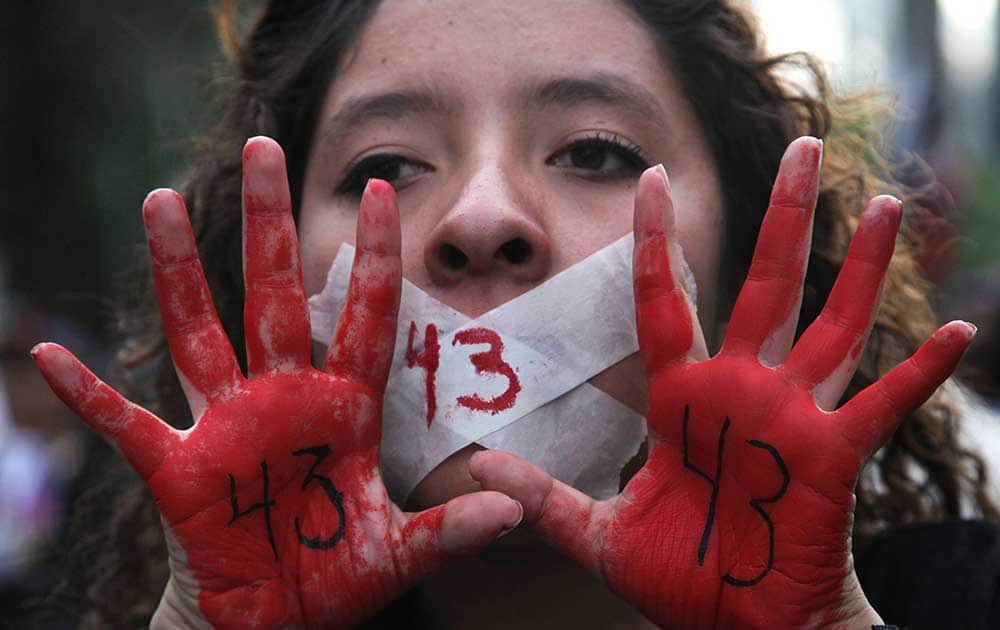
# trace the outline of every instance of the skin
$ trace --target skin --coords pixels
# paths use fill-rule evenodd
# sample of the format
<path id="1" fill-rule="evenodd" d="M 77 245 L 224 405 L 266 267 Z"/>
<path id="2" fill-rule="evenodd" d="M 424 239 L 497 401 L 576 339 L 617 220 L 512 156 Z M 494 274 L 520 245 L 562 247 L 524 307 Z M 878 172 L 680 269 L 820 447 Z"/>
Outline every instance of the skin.
<path id="1" fill-rule="evenodd" d="M 56 344 L 40 344 L 32 353 L 54 392 L 93 428 L 114 442 L 148 485 L 159 506 L 167 538 L 171 577 L 152 627 L 272 628 L 277 627 L 351 627 L 452 559 L 478 549 L 520 521 L 520 504 L 496 492 L 474 493 L 417 514 L 406 514 L 390 502 L 378 471 L 382 400 L 392 355 L 400 290 L 399 229 L 395 191 L 385 182 L 371 181 L 360 204 L 358 245 L 347 300 L 321 370 L 311 366 L 308 317 L 282 150 L 273 140 L 256 137 L 244 150 L 244 241 L 248 374 L 243 376 L 212 305 L 183 201 L 173 190 L 155 190 L 147 197 L 143 212 L 167 342 L 196 420 L 191 430 L 177 430 L 102 383 L 69 352 Z"/>
<path id="2" fill-rule="evenodd" d="M 692 111 L 645 27 L 616 2 L 384 1 L 361 34 L 328 88 L 305 177 L 299 224 L 306 292 L 319 293 L 341 242 L 352 242 L 358 199 L 335 191 L 356 162 L 376 153 L 392 152 L 412 161 L 392 182 L 400 196 L 403 275 L 435 298 L 472 317 L 508 301 L 631 231 L 631 210 L 640 168 L 629 168 L 610 150 L 598 169 L 576 168 L 567 152 L 571 141 L 597 134 L 615 136 L 642 148 L 647 166 L 662 162 L 670 171 L 678 209 L 678 231 L 699 289 L 704 329 L 713 330 L 722 215 L 719 179 Z M 552 591 L 562 590 L 576 603 L 563 609 L 563 621 L 586 625 L 606 617 L 622 627 L 647 627 L 648 623 L 565 558 L 547 551 L 533 536 L 506 537 L 504 549 L 464 562 L 423 589 L 433 608 L 444 612 L 442 624 L 509 623 L 522 627 L 548 626 Z M 593 99 L 547 106 L 523 102 L 523 93 L 551 80 L 610 76 L 618 77 L 630 90 L 645 93 L 650 111 L 639 111 L 636 98 L 609 103 Z M 351 102 L 385 92 L 429 88 L 438 93 L 449 112 L 415 111 L 344 127 L 333 123 Z M 407 506 L 423 509 L 480 488 L 468 473 L 468 459 L 478 448 L 472 445 L 444 461 L 416 486 Z M 640 412 L 645 408 L 645 383 L 637 354 L 591 379 L 591 383 Z M 534 256 L 516 265 L 497 253 L 505 242 L 524 238 Z M 465 269 L 451 269 L 438 254 L 445 243 L 462 251 L 470 261 Z M 530 575 L 532 588 L 509 589 L 504 585 L 523 582 Z M 599 177 L 619 170 L 625 177 Z M 482 591 L 506 595 L 483 598 Z"/>
<path id="3" fill-rule="evenodd" d="M 400 191 L 403 275 L 438 299 L 473 317 L 522 293 L 619 237 L 632 227 L 627 210 L 636 194 L 635 177 L 598 180 L 594 171 L 576 167 L 565 147 L 574 139 L 595 130 L 616 134 L 641 147 L 651 163 L 663 163 L 671 175 L 673 258 L 679 260 L 683 248 L 700 289 L 699 314 L 714 313 L 722 215 L 718 179 L 689 106 L 645 27 L 614 2 L 480 2 L 473 11 L 464 1 L 384 2 L 339 70 L 327 94 L 306 175 L 300 224 L 307 291 L 318 292 L 340 243 L 351 239 L 355 200 L 335 190 L 364 156 L 385 152 L 402 156 L 405 166 L 390 178 Z M 424 589 L 445 621 L 503 624 L 504 611 L 518 610 L 517 625 L 547 624 L 543 611 L 553 590 L 575 590 L 581 624 L 613 609 L 618 625 L 645 625 L 554 558 L 529 568 L 515 551 L 508 563 L 501 552 L 463 565 Z M 543 106 L 524 101 L 521 95 L 547 80 L 598 76 L 612 73 L 648 93 L 651 111 L 637 116 L 636 103 L 614 104 L 590 101 Z M 801 296 L 801 278 L 791 279 L 792 288 L 767 303 L 755 301 L 743 323 L 757 322 L 765 332 L 758 342 L 760 365 L 777 366 L 789 353 Z M 423 480 L 410 498 L 413 505 L 426 507 L 481 487 L 467 472 L 474 445 L 449 458 Z M 352 103 L 377 93 L 422 89 L 434 92 L 442 108 L 422 108 L 369 118 L 348 128 L 339 123 Z M 831 556 L 839 559 L 827 585 L 850 594 L 849 612 L 834 612 L 829 619 L 842 620 L 869 610 L 848 566 L 849 519 L 854 497 L 840 497 L 839 521 L 829 526 L 840 535 Z M 601 374 L 591 382 L 641 412 L 647 408 L 641 362 L 635 356 Z M 655 569 L 648 567 L 629 576 L 596 574 L 660 623 L 684 619 L 668 593 L 631 591 L 620 583 L 648 580 Z M 853 372 L 863 334 L 853 337 L 854 353 L 835 348 L 827 355 L 839 365 L 819 368 L 826 380 L 813 394 L 818 407 L 830 409 Z M 801 190 L 778 190 L 775 195 L 795 198 L 800 208 L 814 204 L 820 149 L 794 151 L 791 159 L 807 163 L 783 185 Z M 810 245 L 811 211 L 785 216 L 796 228 L 795 269 L 803 265 Z M 505 584 L 522 583 L 528 575 L 555 575 L 552 581 L 484 602 L 477 592 L 506 593 Z M 503 256 L 503 244 L 523 238 L 533 255 L 518 264 Z M 691 316 L 686 333 L 701 340 L 703 330 L 714 336 L 716 322 Z M 440 254 L 443 245 L 463 253 L 468 264 L 458 269 Z M 856 456 L 845 464 L 842 486 L 851 489 L 860 461 Z M 488 480 L 533 505 L 538 497 L 510 484 Z M 643 477 L 670 481 L 684 473 L 657 467 Z M 691 614 L 700 615 L 720 604 L 724 619 L 730 602 L 708 599 Z M 732 377 L 727 366 L 706 382 L 725 384 Z M 705 510 L 700 504 L 689 506 L 690 528 Z M 654 526 L 678 511 L 676 506 L 659 510 Z M 703 479 L 694 479 L 691 490 L 705 490 Z M 735 618 L 752 606 L 747 604 L 730 613 Z M 768 321 L 761 312 L 774 313 L 781 321 Z M 537 528 L 550 539 L 560 540 L 544 527 Z M 722 496 L 728 504 L 745 496 Z M 489 465 L 479 471 L 489 479 Z"/>
<path id="4" fill-rule="evenodd" d="M 161 510 L 170 555 L 171 579 L 152 627 L 349 627 L 367 618 L 403 591 L 458 556 L 478 549 L 525 517 L 532 527 L 661 627 L 864 627 L 881 622 L 860 591 L 849 556 L 854 485 L 865 460 L 888 439 L 900 420 L 949 376 L 976 329 L 962 321 L 945 325 L 908 360 L 832 414 L 817 403 L 841 395 L 869 331 L 900 220 L 900 202 L 890 197 L 875 198 L 863 214 L 846 262 L 823 312 L 785 357 L 774 350 L 792 346 L 787 321 L 798 311 L 819 176 L 820 142 L 806 137 L 790 145 L 782 164 L 746 284 L 738 299 L 722 351 L 710 360 L 681 277 L 669 184 L 662 166 L 646 170 L 636 192 L 634 279 L 639 345 L 649 383 L 649 460 L 617 498 L 598 502 L 550 478 L 545 472 L 503 452 L 478 452 L 470 462 L 470 475 L 491 491 L 466 495 L 419 514 L 404 514 L 389 502 L 379 475 L 380 408 L 392 354 L 401 280 L 397 199 L 388 183 L 372 179 L 362 195 L 357 249 L 348 295 L 321 372 L 310 365 L 307 313 L 281 149 L 267 138 L 249 141 L 245 151 L 244 224 L 248 373 L 242 376 L 214 311 L 182 200 L 171 190 L 153 191 L 146 200 L 144 215 L 167 340 L 196 421 L 191 430 L 178 430 L 121 397 L 57 344 L 40 344 L 32 353 L 52 389 L 85 421 L 114 442 L 149 486 Z M 737 448 L 724 457 L 725 436 L 731 425 Z M 261 487 L 260 501 L 247 500 L 247 487 Z"/>
<path id="5" fill-rule="evenodd" d="M 863 462 L 954 368 L 975 330 L 961 321 L 944 326 L 909 360 L 840 409 L 831 410 L 852 374 L 872 320 L 899 222 L 899 202 L 877 197 L 863 215 L 847 262 L 823 314 L 792 348 L 817 188 L 821 145 L 808 137 L 793 143 L 784 159 L 746 286 L 737 302 L 721 353 L 708 359 L 703 330 L 681 282 L 680 248 L 685 244 L 703 292 L 702 312 L 710 312 L 718 253 L 719 185 L 681 95 L 657 60 L 650 36 L 613 3 L 525 3 L 509 14 L 509 3 L 484 3 L 472 14 L 454 2 L 386 2 L 364 33 L 326 99 L 327 122 L 365 92 L 431 86 L 449 113 L 406 115 L 320 129 L 308 169 L 301 221 L 302 272 L 280 148 L 268 139 L 251 140 L 244 155 L 244 244 L 249 374 L 241 374 L 211 304 L 182 202 L 173 191 L 153 191 L 143 209 L 168 343 L 197 424 L 180 432 L 119 396 L 61 347 L 42 343 L 33 354 L 49 384 L 87 423 L 116 443 L 159 499 L 170 552 L 171 579 L 153 626 L 352 626 L 449 561 L 480 548 L 524 518 L 540 535 L 658 625 L 694 627 L 865 627 L 880 621 L 859 590 L 849 557 L 853 488 Z M 406 514 L 390 503 L 378 473 L 381 406 L 393 343 L 402 274 L 471 317 L 508 300 L 630 230 L 637 236 L 634 266 L 640 352 L 648 390 L 649 460 L 618 497 L 597 503 L 522 461 L 500 452 L 462 453 L 429 476 L 417 500 L 457 499 L 419 514 Z M 504 626 L 503 605 L 522 628 L 549 614 L 580 628 L 608 618 L 617 628 L 649 624 L 560 565 L 533 550 L 519 572 L 456 570 L 481 596 L 431 583 L 429 595 L 442 594 L 440 625 Z M 311 366 L 305 295 L 317 291 L 338 245 L 346 239 L 358 245 L 348 301 L 320 370 Z M 648 90 L 654 115 L 636 115 L 635 103 L 519 104 L 518 95 L 535 82 L 612 70 Z M 675 173 L 671 186 L 662 167 L 646 169 L 636 185 L 631 177 L 597 180 L 564 152 L 575 133 L 597 130 L 626 136 Z M 337 183 L 352 163 L 381 146 L 412 159 L 393 187 L 375 179 L 351 199 Z M 642 393 L 617 386 L 639 373 L 629 363 L 594 381 L 643 410 Z M 502 246 L 520 239 L 529 256 L 512 255 Z M 568 591 L 575 610 L 557 605 Z M 538 582 L 518 588 L 541 567 Z"/>
<path id="6" fill-rule="evenodd" d="M 855 484 L 865 460 L 887 441 L 903 417 L 926 400 L 955 368 L 976 329 L 957 321 L 942 327 L 909 359 L 833 413 L 820 408 L 842 396 L 872 323 L 899 225 L 901 203 L 888 195 L 873 199 L 862 214 L 848 256 L 823 311 L 793 347 L 794 322 L 799 309 L 819 176 L 820 142 L 803 137 L 790 146 L 782 162 L 748 276 L 735 307 L 721 352 L 710 359 L 678 274 L 676 235 L 667 179 L 662 169 L 646 171 L 636 196 L 634 275 L 639 343 L 649 387 L 649 459 L 619 496 L 596 502 L 512 456 L 497 451 L 475 454 L 471 474 L 485 486 L 519 499 L 525 505 L 527 522 L 662 627 L 866 628 L 882 622 L 862 594 L 850 557 Z"/>
<path id="7" fill-rule="evenodd" d="M 305 178 L 300 223 L 306 292 L 319 293 L 340 243 L 352 241 L 357 199 L 334 191 L 356 161 L 379 151 L 397 153 L 416 163 L 392 182 L 400 194 L 403 275 L 437 299 L 472 317 L 503 304 L 631 231 L 630 207 L 641 167 L 626 168 L 611 150 L 599 169 L 575 168 L 565 150 L 572 141 L 596 134 L 615 136 L 642 148 L 647 166 L 662 162 L 670 171 L 679 208 L 678 228 L 701 293 L 700 313 L 714 314 L 721 220 L 721 198 L 715 169 L 692 112 L 645 27 L 615 2 L 486 2 L 386 0 L 366 27 L 328 90 Z M 544 107 L 522 101 L 522 93 L 550 80 L 609 76 L 618 77 L 629 89 L 646 93 L 651 112 L 640 112 L 635 98 L 606 104 L 593 99 Z M 392 119 L 378 118 L 346 129 L 330 124 L 355 99 L 385 92 L 432 88 L 451 112 L 410 112 Z M 597 377 L 592 383 L 639 411 L 645 406 L 640 361 L 635 357 Z M 418 505 L 430 505 L 471 488 L 463 472 L 468 451 L 425 481 L 415 495 Z M 497 252 L 505 242 L 524 238 L 533 253 L 531 260 L 514 265 Z M 470 264 L 463 270 L 450 269 L 438 254 L 445 243 L 466 253 Z M 617 172 L 623 177 L 600 179 L 600 174 Z"/>

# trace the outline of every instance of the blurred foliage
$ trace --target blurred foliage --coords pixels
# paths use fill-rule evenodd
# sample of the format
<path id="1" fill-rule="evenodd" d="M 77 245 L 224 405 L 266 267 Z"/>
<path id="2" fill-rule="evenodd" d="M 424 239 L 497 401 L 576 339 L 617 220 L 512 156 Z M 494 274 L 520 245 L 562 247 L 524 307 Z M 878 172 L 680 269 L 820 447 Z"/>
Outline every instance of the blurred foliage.
<path id="1" fill-rule="evenodd" d="M 956 270 L 971 272 L 988 272 L 991 268 L 995 273 L 1000 274 L 1000 160 L 995 158 L 974 163 L 966 198 L 962 204 L 959 229 L 961 236 L 957 244 Z"/>

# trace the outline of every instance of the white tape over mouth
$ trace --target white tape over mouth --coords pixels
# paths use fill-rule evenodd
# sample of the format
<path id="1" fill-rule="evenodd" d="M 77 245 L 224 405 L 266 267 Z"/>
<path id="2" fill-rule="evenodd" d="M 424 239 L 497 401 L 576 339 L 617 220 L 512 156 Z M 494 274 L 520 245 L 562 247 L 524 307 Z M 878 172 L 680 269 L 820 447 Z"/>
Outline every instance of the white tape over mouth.
<path id="1" fill-rule="evenodd" d="M 538 465 L 555 477 L 598 499 L 618 493 L 621 469 L 636 454 L 647 433 L 643 417 L 588 383 L 589 379 L 638 351 L 632 282 L 633 237 L 630 233 L 537 287 L 473 320 L 404 280 L 394 357 L 383 410 L 382 473 L 391 497 L 402 505 L 419 482 L 448 456 L 471 444 L 508 451 Z M 347 292 L 354 247 L 344 243 L 330 269 L 324 289 L 309 299 L 313 340 L 328 344 Z M 428 404 L 428 373 L 433 371 L 436 407 Z M 437 347 L 426 338 L 430 324 L 437 332 Z M 685 274 L 693 293 L 694 281 L 685 264 Z"/>

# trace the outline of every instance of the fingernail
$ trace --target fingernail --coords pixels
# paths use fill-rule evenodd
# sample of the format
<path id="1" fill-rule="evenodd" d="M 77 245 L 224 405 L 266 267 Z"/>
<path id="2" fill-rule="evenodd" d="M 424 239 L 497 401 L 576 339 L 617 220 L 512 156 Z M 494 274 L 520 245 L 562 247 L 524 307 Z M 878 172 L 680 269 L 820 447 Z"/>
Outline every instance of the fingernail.
<path id="1" fill-rule="evenodd" d="M 244 163 L 248 161 L 251 157 L 250 146 L 259 136 L 254 136 L 247 139 L 242 150 L 242 154 L 241 156 Z"/>
<path id="2" fill-rule="evenodd" d="M 801 136 L 789 145 L 782 157 L 777 176 L 772 188 L 771 203 L 775 205 L 799 207 L 811 213 L 814 209 L 817 200 L 823 156 L 822 141 L 812 136 Z"/>
<path id="3" fill-rule="evenodd" d="M 898 208 L 902 208 L 903 202 L 899 198 L 895 196 L 890 194 L 886 194 L 885 197 L 892 201 L 894 205 Z"/>
<path id="4" fill-rule="evenodd" d="M 390 186 L 387 181 L 377 178 L 369 178 L 366 182 L 363 195 L 369 194 L 380 195 L 384 194 L 385 189 Z"/>
<path id="5" fill-rule="evenodd" d="M 976 335 L 978 331 L 978 327 L 974 324 L 970 322 L 964 322 L 969 330 L 969 337 L 970 339 Z"/>
<path id="6" fill-rule="evenodd" d="M 524 513 L 523 505 L 519 502 L 515 500 L 515 502 L 519 509 L 519 513 L 518 517 L 514 523 L 501 531 L 496 538 L 499 539 L 505 536 L 511 532 L 519 526 L 523 519 Z"/>
<path id="7" fill-rule="evenodd" d="M 658 163 L 656 167 L 661 176 L 668 191 L 670 190 L 669 178 L 665 168 L 662 163 Z"/>

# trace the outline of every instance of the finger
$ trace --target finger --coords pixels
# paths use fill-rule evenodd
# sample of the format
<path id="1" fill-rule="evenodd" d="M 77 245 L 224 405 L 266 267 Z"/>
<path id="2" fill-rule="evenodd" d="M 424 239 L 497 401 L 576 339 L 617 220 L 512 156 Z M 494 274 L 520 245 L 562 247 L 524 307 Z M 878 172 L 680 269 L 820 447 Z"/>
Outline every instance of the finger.
<path id="1" fill-rule="evenodd" d="M 355 382 L 363 383 L 378 391 L 383 390 L 389 374 L 394 348 L 401 283 L 400 234 L 397 197 L 390 184 L 381 180 L 371 179 L 362 197 L 357 228 L 357 248 L 351 274 L 346 302 L 337 324 L 324 367 L 328 371 Z"/>
<path id="2" fill-rule="evenodd" d="M 813 137 L 802 137 L 792 142 L 783 156 L 773 188 L 769 207 L 762 225 L 746 280 L 734 307 L 722 351 L 754 355 L 765 365 L 777 365 L 787 356 L 793 341 L 801 303 L 803 282 L 811 243 L 813 213 L 817 199 L 823 142 Z"/>
<path id="3" fill-rule="evenodd" d="M 572 558 L 579 564 L 603 579 L 601 571 L 601 542 L 612 512 L 611 501 L 597 501 L 553 478 L 541 469 L 508 453 L 487 450 L 474 453 L 469 462 L 470 474 L 485 489 L 499 491 L 517 501 L 523 506 L 524 516 L 523 522 L 538 531 L 554 546 Z"/>
<path id="4" fill-rule="evenodd" d="M 310 330 L 295 225 L 293 218 L 284 155 L 279 145 L 269 138 L 257 137 L 248 141 L 243 152 L 244 174 L 243 182 L 244 272 L 246 287 L 246 306 L 244 315 L 249 377 L 278 369 L 302 369 L 310 365 Z"/>
<path id="5" fill-rule="evenodd" d="M 854 372 L 877 312 L 879 299 L 886 271 L 890 263 L 901 218 L 901 201 L 886 195 L 873 199 L 861 216 L 846 259 L 822 312 L 804 333 L 781 369 L 794 381 L 803 383 L 811 389 L 819 407 L 832 410 L 843 393 Z"/>
<path id="6" fill-rule="evenodd" d="M 402 530 L 403 565 L 406 570 L 404 578 L 412 584 L 436 572 L 452 560 L 472 554 L 511 530 L 521 522 L 524 511 L 518 502 L 498 492 L 476 492 L 455 498 L 445 504 L 413 515 Z"/>
<path id="7" fill-rule="evenodd" d="M 143 214 L 162 319 L 173 361 L 195 418 L 199 418 L 208 404 L 234 389 L 242 377 L 231 346 L 218 319 L 204 275 L 183 200 L 175 191 L 159 188 L 149 194 L 144 203 Z"/>
<path id="8" fill-rule="evenodd" d="M 676 243 L 675 224 L 667 174 L 660 164 L 645 171 L 638 182 L 634 210 L 634 230 L 635 244 L 633 261 L 634 287 L 639 348 L 648 374 L 655 373 L 664 366 L 683 359 L 700 360 L 708 356 L 703 336 L 684 286 L 682 255 Z"/>
<path id="9" fill-rule="evenodd" d="M 57 396 L 93 429 L 115 443 L 143 479 L 148 479 L 160 466 L 165 458 L 179 442 L 179 435 L 177 431 L 147 411 L 122 397 L 119 393 L 99 379 L 66 349 L 54 343 L 42 343 L 34 347 L 31 353 L 43 376 Z"/>
<path id="10" fill-rule="evenodd" d="M 870 455 L 886 442 L 906 415 L 924 403 L 955 369 L 976 332 L 976 327 L 961 321 L 953 321 L 940 328 L 907 360 L 861 392 L 835 413 L 837 421 L 850 441 L 865 456 Z"/>

